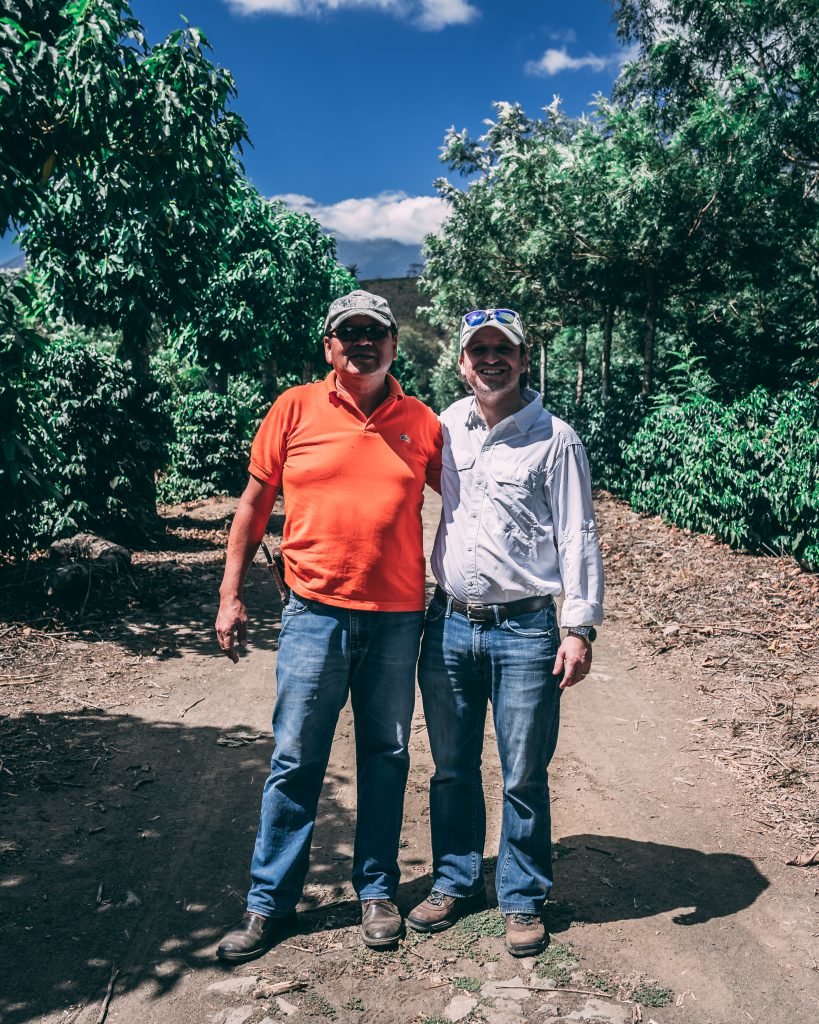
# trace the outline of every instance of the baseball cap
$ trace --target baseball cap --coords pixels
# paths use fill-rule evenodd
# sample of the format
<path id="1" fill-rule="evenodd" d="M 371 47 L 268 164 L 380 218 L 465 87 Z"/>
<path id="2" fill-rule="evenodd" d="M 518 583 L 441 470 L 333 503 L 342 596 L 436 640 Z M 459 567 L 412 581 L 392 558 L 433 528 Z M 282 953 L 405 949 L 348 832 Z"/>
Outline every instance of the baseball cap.
<path id="1" fill-rule="evenodd" d="M 397 333 L 397 325 L 386 300 L 382 297 L 361 289 L 352 292 L 333 301 L 330 305 L 324 327 L 324 334 L 327 335 L 329 331 L 336 328 L 348 318 L 358 315 L 366 315 L 386 327 L 392 327 Z"/>
<path id="2" fill-rule="evenodd" d="M 515 345 L 525 345 L 525 337 L 520 315 L 511 309 L 497 309 L 474 310 L 464 316 L 461 321 L 460 336 L 460 348 L 463 349 L 477 332 L 485 327 L 491 326 L 497 328 Z"/>

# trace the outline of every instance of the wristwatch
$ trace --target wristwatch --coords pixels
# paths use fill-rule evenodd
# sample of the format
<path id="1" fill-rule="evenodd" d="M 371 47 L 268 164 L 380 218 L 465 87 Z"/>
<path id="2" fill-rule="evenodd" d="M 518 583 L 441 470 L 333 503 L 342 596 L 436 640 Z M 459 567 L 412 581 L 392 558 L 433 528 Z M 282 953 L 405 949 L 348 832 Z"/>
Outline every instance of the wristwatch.
<path id="1" fill-rule="evenodd" d="M 591 643 L 597 638 L 597 632 L 594 626 L 578 626 L 574 627 L 568 627 L 567 634 L 571 636 L 575 636 L 585 640 Z"/>

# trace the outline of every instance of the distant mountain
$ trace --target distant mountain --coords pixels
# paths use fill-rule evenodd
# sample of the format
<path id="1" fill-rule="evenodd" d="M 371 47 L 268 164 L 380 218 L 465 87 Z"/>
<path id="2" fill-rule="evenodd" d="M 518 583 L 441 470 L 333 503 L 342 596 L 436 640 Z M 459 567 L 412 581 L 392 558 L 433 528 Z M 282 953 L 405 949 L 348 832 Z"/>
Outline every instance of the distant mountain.
<path id="1" fill-rule="evenodd" d="M 420 246 L 407 244 L 388 239 L 355 241 L 336 236 L 337 242 L 337 259 L 345 266 L 356 265 L 358 279 L 385 278 L 404 278 L 410 267 L 421 262 Z"/>
<path id="2" fill-rule="evenodd" d="M 25 269 L 25 253 L 20 253 L 0 264 L 0 271 L 13 271 Z"/>

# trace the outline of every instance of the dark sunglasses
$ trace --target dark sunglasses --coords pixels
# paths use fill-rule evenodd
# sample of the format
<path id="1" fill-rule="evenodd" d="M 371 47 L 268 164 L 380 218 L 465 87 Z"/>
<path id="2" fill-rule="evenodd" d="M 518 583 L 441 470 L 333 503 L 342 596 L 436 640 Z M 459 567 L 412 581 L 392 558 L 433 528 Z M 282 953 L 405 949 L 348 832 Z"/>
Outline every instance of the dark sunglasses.
<path id="1" fill-rule="evenodd" d="M 505 325 L 520 324 L 520 317 L 517 312 L 507 309 L 490 309 L 486 310 L 475 310 L 467 313 L 463 318 L 464 323 L 469 327 L 475 327 L 486 323 L 492 319 Z"/>
<path id="2" fill-rule="evenodd" d="M 330 332 L 343 342 L 355 342 L 365 338 L 372 341 L 379 341 L 384 339 L 389 333 L 390 329 L 379 324 L 370 324 L 365 326 L 357 325 L 343 325 Z"/>

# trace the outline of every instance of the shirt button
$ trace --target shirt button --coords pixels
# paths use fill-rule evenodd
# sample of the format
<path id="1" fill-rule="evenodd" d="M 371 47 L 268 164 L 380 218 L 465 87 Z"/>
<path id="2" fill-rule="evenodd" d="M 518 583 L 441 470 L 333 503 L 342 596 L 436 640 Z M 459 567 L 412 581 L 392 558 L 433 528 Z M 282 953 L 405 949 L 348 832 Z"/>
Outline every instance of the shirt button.
<path id="1" fill-rule="evenodd" d="M 472 546 L 468 546 L 467 549 L 467 551 L 471 552 L 473 550 Z"/>

